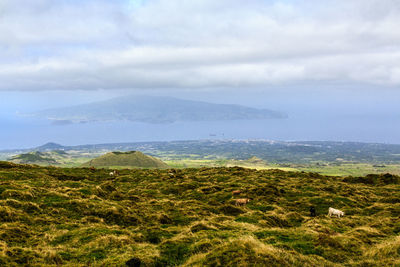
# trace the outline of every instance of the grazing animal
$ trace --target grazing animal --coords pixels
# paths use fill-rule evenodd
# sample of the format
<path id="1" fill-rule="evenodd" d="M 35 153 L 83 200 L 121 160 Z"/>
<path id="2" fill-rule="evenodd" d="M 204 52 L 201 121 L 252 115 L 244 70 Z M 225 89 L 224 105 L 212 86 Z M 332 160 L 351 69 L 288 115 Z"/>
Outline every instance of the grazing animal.
<path id="1" fill-rule="evenodd" d="M 313 207 L 310 207 L 310 216 L 312 217 L 316 217 L 316 212 L 315 207 L 311 206 Z"/>
<path id="2" fill-rule="evenodd" d="M 241 192 L 241 190 L 234 190 L 233 192 L 232 190 L 232 195 L 239 195 Z"/>
<path id="3" fill-rule="evenodd" d="M 95 171 L 96 169 L 96 168 L 92 166 L 89 168 L 91 171 Z"/>
<path id="4" fill-rule="evenodd" d="M 236 199 L 235 205 L 238 206 L 243 206 L 250 202 L 250 199 L 246 198 L 242 199 Z"/>
<path id="5" fill-rule="evenodd" d="M 337 209 L 335 209 L 331 207 L 330 207 L 328 212 L 328 216 L 332 217 L 332 215 L 337 216 L 339 218 L 344 216 L 345 214 L 344 212 Z"/>
<path id="6" fill-rule="evenodd" d="M 110 177 L 113 177 L 119 175 L 119 171 L 115 170 L 114 171 L 109 173 Z"/>

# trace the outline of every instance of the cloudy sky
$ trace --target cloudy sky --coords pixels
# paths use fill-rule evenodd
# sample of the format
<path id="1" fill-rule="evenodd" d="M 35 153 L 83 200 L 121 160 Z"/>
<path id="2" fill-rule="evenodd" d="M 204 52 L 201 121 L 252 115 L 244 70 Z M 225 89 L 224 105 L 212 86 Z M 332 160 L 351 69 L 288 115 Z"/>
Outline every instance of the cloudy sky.
<path id="1" fill-rule="evenodd" d="M 210 88 L 251 88 L 255 89 L 299 85 L 303 87 L 321 85 L 333 85 L 337 87 L 361 86 L 397 90 L 400 80 L 400 2 L 395 0 L 235 0 L 66 0 L 0 0 L 0 91 L 12 91 L 141 89 L 159 89 L 206 90 Z"/>
<path id="2" fill-rule="evenodd" d="M 232 103 L 287 112 L 289 117 L 288 121 L 262 125 L 232 125 L 214 130 L 233 138 L 262 138 L 284 140 L 332 140 L 400 143 L 400 29 L 400 0 L 145 0 L 0 0 L 0 148 L 38 145 L 50 141 L 68 144 L 149 140 L 208 138 L 209 126 L 172 125 L 170 129 L 134 128 L 128 131 L 125 124 L 121 126 L 121 131 L 107 132 L 107 126 L 73 126 L 53 127 L 43 122 L 34 122 L 21 115 L 47 108 L 85 103 L 131 94 L 170 95 L 182 98 L 222 103 Z M 182 135 L 188 128 L 194 128 L 192 132 Z M 200 129 L 207 129 L 199 136 Z"/>

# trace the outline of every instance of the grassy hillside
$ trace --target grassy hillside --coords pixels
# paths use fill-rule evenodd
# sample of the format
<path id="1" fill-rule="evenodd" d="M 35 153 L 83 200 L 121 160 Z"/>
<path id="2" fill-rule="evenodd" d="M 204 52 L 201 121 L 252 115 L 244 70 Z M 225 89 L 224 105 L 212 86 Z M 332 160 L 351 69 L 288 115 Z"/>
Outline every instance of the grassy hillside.
<path id="1" fill-rule="evenodd" d="M 329 177 L 311 173 L 287 172 L 276 170 L 255 170 L 240 168 L 207 168 L 176 170 L 169 169 L 165 170 L 121 170 L 118 177 L 110 178 L 106 169 L 40 167 L 0 162 L 0 266 L 13 265 L 124 266 L 127 261 L 141 263 L 145 266 L 198 266 L 203 265 L 220 266 L 396 266 L 400 265 L 400 178 L 392 175 L 370 175 L 366 177 Z M 342 218 L 329 218 L 325 215 L 330 206 L 341 209 L 347 214 Z M 233 205 L 234 198 L 252 197 L 252 202 L 243 207 Z M 309 217 L 309 206 L 315 206 L 318 217 Z M 240 189 L 244 192 L 233 198 L 231 191 Z"/>
<path id="2" fill-rule="evenodd" d="M 69 167 L 76 167 L 81 165 L 86 162 L 91 158 L 99 155 L 96 153 L 87 154 L 89 153 L 82 153 L 74 151 L 69 151 L 68 153 L 62 150 L 54 150 L 52 151 L 36 151 L 25 153 L 19 154 L 6 158 L 6 160 L 14 163 L 25 164 L 34 164 L 44 166 L 54 165 L 58 166 Z"/>
<path id="3" fill-rule="evenodd" d="M 61 156 L 64 152 L 60 151 L 59 154 L 56 151 L 54 154 L 44 152 L 34 151 L 35 152 L 31 152 L 17 155 L 10 158 L 9 161 L 16 163 L 28 164 L 49 165 L 53 165 L 58 164 L 56 160 L 55 160 L 53 156 L 56 155 L 56 154 Z"/>
<path id="4" fill-rule="evenodd" d="M 129 152 L 111 152 L 103 155 L 97 158 L 93 159 L 88 162 L 81 165 L 84 167 L 94 166 L 92 167 L 115 167 L 138 168 L 168 168 L 168 165 L 160 160 L 154 157 L 146 155 L 138 151 L 131 151 Z"/>

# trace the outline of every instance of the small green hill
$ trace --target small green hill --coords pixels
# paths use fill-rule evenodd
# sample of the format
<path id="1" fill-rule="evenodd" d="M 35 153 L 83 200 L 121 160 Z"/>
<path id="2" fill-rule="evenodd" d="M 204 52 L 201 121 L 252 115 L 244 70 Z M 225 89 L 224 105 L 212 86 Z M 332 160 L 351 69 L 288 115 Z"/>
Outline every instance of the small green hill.
<path id="1" fill-rule="evenodd" d="M 154 157 L 146 155 L 141 152 L 137 151 L 130 151 L 128 152 L 111 152 L 103 155 L 97 158 L 93 159 L 86 163 L 81 166 L 86 167 L 115 167 L 136 168 L 168 168 L 168 165 L 162 161 Z"/>
<path id="2" fill-rule="evenodd" d="M 58 164 L 56 160 L 52 157 L 50 153 L 35 151 L 31 152 L 17 155 L 10 158 L 9 161 L 16 163 L 25 164 L 30 164 L 47 165 L 51 165 Z"/>

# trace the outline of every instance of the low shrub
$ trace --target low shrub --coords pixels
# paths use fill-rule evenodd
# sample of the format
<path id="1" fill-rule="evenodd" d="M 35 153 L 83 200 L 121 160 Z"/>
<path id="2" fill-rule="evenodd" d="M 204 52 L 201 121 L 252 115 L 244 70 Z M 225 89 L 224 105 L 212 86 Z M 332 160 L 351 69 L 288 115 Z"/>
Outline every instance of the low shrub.
<path id="1" fill-rule="evenodd" d="M 218 210 L 222 213 L 229 216 L 236 216 L 245 213 L 241 208 L 236 207 L 232 205 L 224 205 Z"/>

